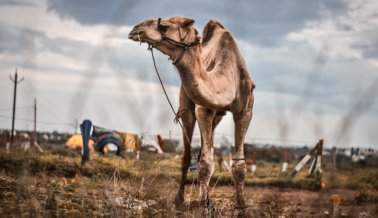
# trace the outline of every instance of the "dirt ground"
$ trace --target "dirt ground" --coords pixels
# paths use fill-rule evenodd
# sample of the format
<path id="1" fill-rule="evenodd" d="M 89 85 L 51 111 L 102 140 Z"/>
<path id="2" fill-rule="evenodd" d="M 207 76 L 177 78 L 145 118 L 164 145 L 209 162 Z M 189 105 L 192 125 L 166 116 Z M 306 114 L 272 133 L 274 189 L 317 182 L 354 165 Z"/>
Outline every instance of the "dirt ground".
<path id="1" fill-rule="evenodd" d="M 75 154 L 65 150 L 55 151 L 43 155 L 31 153 L 16 156 L 12 154 L 0 153 L 0 217 L 281 217 L 331 217 L 332 210 L 331 197 L 337 195 L 341 198 L 338 207 L 340 217 L 378 217 L 378 191 L 370 185 L 376 174 L 377 169 L 367 169 L 359 181 L 368 181 L 362 186 L 355 186 L 339 188 L 325 187 L 317 191 L 301 188 L 279 188 L 269 181 L 265 187 L 261 181 L 255 182 L 258 178 L 248 176 L 244 194 L 247 208 L 243 211 L 234 209 L 234 190 L 229 172 L 216 173 L 210 187 L 210 196 L 214 206 L 213 210 L 201 207 L 198 202 L 198 185 L 195 185 L 197 172 L 190 172 L 186 191 L 186 206 L 178 210 L 173 206 L 173 200 L 177 192 L 180 172 L 179 160 L 169 157 L 154 158 L 148 157 L 143 160 L 125 160 L 113 157 L 103 158 L 94 156 L 86 168 L 84 174 L 80 173 L 79 168 L 80 159 Z M 339 176 L 339 181 L 345 181 L 346 176 Z M 272 166 L 266 166 L 265 171 L 272 170 Z M 302 183 L 300 179 L 294 185 Z M 364 176 L 369 173 L 370 177 Z"/>
<path id="2" fill-rule="evenodd" d="M 266 187 L 245 187 L 245 196 L 247 205 L 246 214 L 247 217 L 327 217 L 331 212 L 332 205 L 330 199 L 332 195 L 338 195 L 341 200 L 339 208 L 341 217 L 378 217 L 378 193 L 375 191 L 359 191 L 343 189 L 339 189 L 324 191 L 313 191 L 297 189 Z M 223 208 L 228 208 L 223 211 L 225 216 L 230 216 L 236 212 L 232 210 L 232 198 L 233 188 L 222 186 L 216 187 L 213 193 L 214 199 L 221 204 Z"/>
<path id="3" fill-rule="evenodd" d="M 361 191 L 342 189 L 323 191 L 314 191 L 286 188 L 264 187 L 245 187 L 245 196 L 247 207 L 245 211 L 235 210 L 233 201 L 234 197 L 234 190 L 232 186 L 212 186 L 210 195 L 216 209 L 212 212 L 201 207 L 198 202 L 198 185 L 187 185 L 186 200 L 186 208 L 177 211 L 172 204 L 177 188 L 176 183 L 167 181 L 148 178 L 142 182 L 106 180 L 101 182 L 96 179 L 77 177 L 72 178 L 43 176 L 23 178 L 14 178 L 1 173 L 0 178 L 0 215 L 8 217 L 204 217 L 213 215 L 220 217 L 330 217 L 331 207 L 330 199 L 332 195 L 337 194 L 341 200 L 339 208 L 341 217 L 378 217 L 378 193 L 374 191 Z"/>

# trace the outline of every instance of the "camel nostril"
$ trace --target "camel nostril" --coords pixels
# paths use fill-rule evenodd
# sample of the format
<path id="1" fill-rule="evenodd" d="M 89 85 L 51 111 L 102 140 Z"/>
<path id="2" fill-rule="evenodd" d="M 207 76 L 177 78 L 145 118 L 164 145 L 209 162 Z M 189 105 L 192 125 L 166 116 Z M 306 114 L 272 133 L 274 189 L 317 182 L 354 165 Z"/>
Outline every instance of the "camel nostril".
<path id="1" fill-rule="evenodd" d="M 142 34 L 144 32 L 142 31 L 138 31 L 132 30 L 129 34 L 129 38 L 133 36 Z"/>
<path id="2" fill-rule="evenodd" d="M 139 34 L 139 31 L 132 30 L 129 34 L 128 37 L 130 39 L 132 39 L 135 35 Z"/>

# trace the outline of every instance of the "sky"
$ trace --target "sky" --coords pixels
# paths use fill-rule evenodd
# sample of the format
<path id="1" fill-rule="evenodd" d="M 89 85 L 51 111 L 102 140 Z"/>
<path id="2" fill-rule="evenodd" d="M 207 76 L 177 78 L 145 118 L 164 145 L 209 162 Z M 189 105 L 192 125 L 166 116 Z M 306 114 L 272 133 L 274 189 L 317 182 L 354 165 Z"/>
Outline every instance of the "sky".
<path id="1" fill-rule="evenodd" d="M 103 1 L 77 0 L 0 0 L 0 129 L 10 129 L 13 99 L 13 83 L 10 79 L 17 69 L 19 79 L 25 79 L 18 84 L 15 129 L 33 130 L 34 98 L 37 103 L 37 131 L 76 132 L 75 123 L 89 118 L 96 125 L 132 133 L 159 133 L 166 137 L 179 137 L 181 133 L 179 126 L 173 122 L 174 117 L 164 96 L 153 67 L 151 56 L 145 44 L 141 45 L 128 39 L 128 34 L 133 26 L 147 18 L 169 18 L 173 16 L 191 17 L 196 21 L 194 25 L 200 33 L 208 20 L 217 19 L 232 33 L 246 62 L 249 73 L 256 84 L 254 114 L 245 142 L 289 144 L 314 144 L 322 138 L 327 146 L 349 147 L 354 146 L 378 148 L 378 71 L 378 2 L 373 0 L 237 0 L 167 1 L 126 0 Z M 178 93 L 180 82 L 178 73 L 166 56 L 155 51 L 158 67 L 171 100 L 176 108 L 178 107 Z M 231 114 L 226 114 L 216 131 L 217 136 L 232 137 L 234 130 Z M 199 137 L 197 128 L 194 136 Z"/>

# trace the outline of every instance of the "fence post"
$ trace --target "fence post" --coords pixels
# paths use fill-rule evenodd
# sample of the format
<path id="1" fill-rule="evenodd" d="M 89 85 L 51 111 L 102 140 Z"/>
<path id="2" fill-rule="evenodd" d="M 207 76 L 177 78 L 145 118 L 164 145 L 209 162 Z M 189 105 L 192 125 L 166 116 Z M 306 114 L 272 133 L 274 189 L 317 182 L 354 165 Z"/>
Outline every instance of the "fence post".
<path id="1" fill-rule="evenodd" d="M 256 153 L 254 150 L 252 153 L 252 160 L 251 171 L 253 176 L 254 176 L 257 168 L 256 163 Z"/>
<path id="2" fill-rule="evenodd" d="M 83 144 L 82 151 L 82 155 L 81 166 L 83 167 L 88 160 L 89 162 L 89 146 L 90 132 L 92 125 L 92 124 L 90 120 L 84 120 L 82 124 L 81 123 L 80 128 L 82 136 Z"/>
<path id="3" fill-rule="evenodd" d="M 282 173 L 285 173 L 287 171 L 288 165 L 288 148 L 285 148 L 284 151 L 284 161 L 282 167 Z"/>
<path id="4" fill-rule="evenodd" d="M 286 179 L 290 181 L 311 158 L 312 156 L 316 155 L 319 157 L 314 157 L 314 161 L 313 165 L 315 166 L 316 163 L 316 170 L 320 172 L 319 173 L 321 172 L 320 163 L 322 151 L 323 143 L 323 139 L 321 139 L 305 156 L 296 166 Z M 311 167 L 310 170 L 311 172 Z"/>

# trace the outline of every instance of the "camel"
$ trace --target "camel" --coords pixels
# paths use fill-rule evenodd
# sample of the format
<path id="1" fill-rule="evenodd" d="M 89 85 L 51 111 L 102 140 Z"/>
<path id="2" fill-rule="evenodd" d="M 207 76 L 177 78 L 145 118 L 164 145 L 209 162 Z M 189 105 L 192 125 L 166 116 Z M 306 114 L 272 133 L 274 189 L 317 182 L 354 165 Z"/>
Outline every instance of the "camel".
<path id="1" fill-rule="evenodd" d="M 169 56 L 173 64 L 177 69 L 181 80 L 180 95 L 180 103 L 177 117 L 181 118 L 183 124 L 184 152 L 182 159 L 182 175 L 179 190 L 175 199 L 176 208 L 182 206 L 184 202 L 185 186 L 188 168 L 191 160 L 191 141 L 195 124 L 198 120 L 201 137 L 201 147 L 198 164 L 199 196 L 201 205 L 207 206 L 211 204 L 208 187 L 210 179 L 214 171 L 214 165 L 211 153 L 214 137 L 214 130 L 227 111 L 232 113 L 235 126 L 235 151 L 233 155 L 232 172 L 235 184 L 236 208 L 245 208 L 245 202 L 243 196 L 244 183 L 246 171 L 246 162 L 244 156 L 244 139 L 251 120 L 254 101 L 253 91 L 255 86 L 246 69 L 246 65 L 231 33 L 219 22 L 215 20 L 209 20 L 204 29 L 202 41 L 193 25 L 195 21 L 190 18 L 176 16 L 166 20 L 156 19 L 147 19 L 135 26 L 129 34 L 129 39 L 140 42 L 146 43 L 150 46 Z"/>

